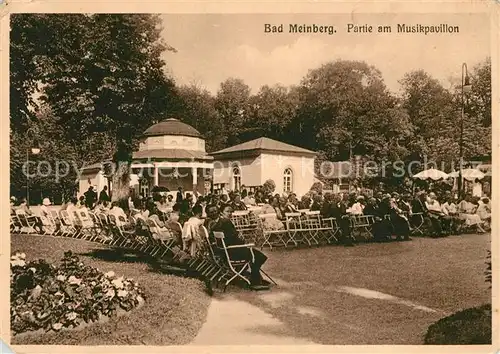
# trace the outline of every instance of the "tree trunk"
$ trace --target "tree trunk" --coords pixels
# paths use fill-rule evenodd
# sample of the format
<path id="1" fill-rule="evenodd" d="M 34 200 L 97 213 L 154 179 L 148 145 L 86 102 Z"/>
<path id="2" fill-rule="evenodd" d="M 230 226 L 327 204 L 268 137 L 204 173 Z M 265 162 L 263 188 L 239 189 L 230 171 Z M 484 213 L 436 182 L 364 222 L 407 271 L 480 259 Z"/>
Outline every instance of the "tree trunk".
<path id="1" fill-rule="evenodd" d="M 127 161 L 121 161 L 115 164 L 115 168 L 116 167 L 112 177 L 113 184 L 112 197 L 112 201 L 118 203 L 124 210 L 128 210 L 128 201 L 130 190 L 130 171 L 131 163 Z"/>

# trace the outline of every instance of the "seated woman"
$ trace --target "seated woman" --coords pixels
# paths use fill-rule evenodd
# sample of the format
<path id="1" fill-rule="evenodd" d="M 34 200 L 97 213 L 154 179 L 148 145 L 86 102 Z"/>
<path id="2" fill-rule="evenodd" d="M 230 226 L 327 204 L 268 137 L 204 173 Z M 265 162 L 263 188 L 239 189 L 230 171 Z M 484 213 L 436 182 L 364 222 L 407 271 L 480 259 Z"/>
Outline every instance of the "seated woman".
<path id="1" fill-rule="evenodd" d="M 478 207 L 479 206 L 472 202 L 472 195 L 467 194 L 464 199 L 460 202 L 458 206 L 459 216 L 463 221 L 466 228 L 476 227 L 479 232 L 485 232 L 481 225 L 482 225 L 482 221 L 480 216 L 476 212 Z"/>
<path id="2" fill-rule="evenodd" d="M 277 213 L 275 208 L 269 204 L 264 204 L 261 210 L 261 214 L 266 214 L 270 215 L 262 219 L 263 224 L 263 228 L 266 230 L 282 230 L 285 228 L 284 223 L 280 220 L 278 218 Z"/>
<path id="3" fill-rule="evenodd" d="M 115 216 L 116 220 L 117 226 L 128 226 L 129 224 L 128 219 L 124 211 L 118 204 L 118 202 L 111 202 L 111 207 L 108 212 L 108 215 L 112 215 Z M 120 220 L 122 217 L 125 221 Z"/>
<path id="4" fill-rule="evenodd" d="M 295 204 L 294 203 L 293 195 L 290 195 L 287 199 L 286 197 L 285 211 L 291 213 L 298 212 L 298 210 Z"/>
<path id="5" fill-rule="evenodd" d="M 426 206 L 428 210 L 428 215 L 435 224 L 439 223 L 439 227 L 442 231 L 438 234 L 435 236 L 443 236 L 447 235 L 450 231 L 450 225 L 451 221 L 450 217 L 444 214 L 440 204 L 435 193 L 431 192 L 426 202 Z"/>
<path id="6" fill-rule="evenodd" d="M 174 235 L 175 239 L 176 238 L 178 246 L 182 246 L 182 227 L 179 221 L 180 221 L 180 208 L 179 204 L 175 204 L 173 210 L 169 215 L 169 216 L 168 220 L 164 223 L 166 228 L 168 228 Z"/>
<path id="7" fill-rule="evenodd" d="M 364 196 L 359 196 L 355 198 L 357 199 L 356 200 L 349 209 L 348 212 L 352 215 L 362 215 L 365 213 L 363 212 L 365 205 L 365 200 Z"/>
<path id="8" fill-rule="evenodd" d="M 481 203 L 478 207 L 476 213 L 481 219 L 483 223 L 482 228 L 488 230 L 486 229 L 490 229 L 491 217 L 491 207 L 489 198 L 483 198 Z"/>
<path id="9" fill-rule="evenodd" d="M 17 207 L 16 205 L 17 201 L 17 200 L 13 195 L 10 199 L 10 215 L 12 216 L 16 215 L 15 211 Z"/>
<path id="10" fill-rule="evenodd" d="M 39 230 L 39 232 L 43 234 L 44 232 L 43 228 L 43 224 L 41 218 L 34 213 L 30 208 L 29 206 L 26 198 L 23 198 L 21 203 L 18 208 L 18 209 L 23 211 L 25 215 L 28 220 L 33 220 L 35 224 L 34 228 Z"/>
<path id="11" fill-rule="evenodd" d="M 410 227 L 409 223 L 408 218 L 405 214 L 405 211 L 399 207 L 398 200 L 398 196 L 390 200 L 390 220 L 392 224 L 394 232 L 398 240 L 402 239 L 406 241 L 410 240 Z"/>
<path id="12" fill-rule="evenodd" d="M 190 257 L 195 257 L 199 250 L 202 246 L 204 241 L 200 232 L 200 228 L 204 223 L 205 220 L 202 217 L 202 213 L 203 211 L 201 205 L 195 205 L 192 210 L 193 216 L 188 219 L 184 224 L 182 232 L 183 250 L 189 253 Z"/>
<path id="13" fill-rule="evenodd" d="M 446 201 L 441 206 L 442 212 L 450 218 L 450 229 L 453 234 L 458 235 L 460 232 L 463 221 L 460 217 L 458 212 L 458 208 L 452 195 L 450 193 L 446 195 Z"/>

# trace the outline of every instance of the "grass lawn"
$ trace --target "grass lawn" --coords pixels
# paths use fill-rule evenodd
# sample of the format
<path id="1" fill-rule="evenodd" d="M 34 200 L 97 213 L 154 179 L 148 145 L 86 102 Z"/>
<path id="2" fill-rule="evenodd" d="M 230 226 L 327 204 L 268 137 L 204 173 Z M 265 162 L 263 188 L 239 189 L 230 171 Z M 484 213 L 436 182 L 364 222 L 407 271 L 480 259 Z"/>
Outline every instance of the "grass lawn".
<path id="1" fill-rule="evenodd" d="M 429 326 L 442 318 L 464 309 L 491 303 L 491 291 L 484 275 L 487 251 L 490 247 L 490 234 L 455 236 L 435 239 L 414 237 L 411 242 L 395 242 L 384 244 L 361 244 L 352 248 L 339 247 L 335 246 L 294 250 L 265 251 L 269 258 L 264 268 L 269 274 L 277 279 L 279 286 L 270 292 L 258 294 L 232 290 L 237 299 L 245 301 L 257 306 L 281 321 L 284 325 L 279 328 L 262 326 L 258 332 L 301 338 L 328 345 L 423 344 L 425 334 Z M 355 291 L 345 291 L 346 287 Z"/>
<path id="2" fill-rule="evenodd" d="M 134 255 L 120 255 L 106 246 L 85 241 L 47 236 L 21 235 L 11 235 L 11 252 L 20 251 L 25 253 L 28 260 L 43 258 L 56 263 L 62 258 L 64 252 L 70 250 L 79 257 L 82 262 L 97 268 L 104 272 L 113 271 L 119 275 L 135 279 L 145 290 L 145 305 L 123 316 L 113 318 L 108 321 L 93 324 L 84 328 L 39 334 L 24 334 L 11 338 L 11 344 L 24 345 L 33 344 L 56 345 L 176 345 L 188 344 L 197 334 L 205 320 L 211 298 L 204 292 L 204 284 L 197 280 L 164 274 L 150 265 L 147 260 Z"/>

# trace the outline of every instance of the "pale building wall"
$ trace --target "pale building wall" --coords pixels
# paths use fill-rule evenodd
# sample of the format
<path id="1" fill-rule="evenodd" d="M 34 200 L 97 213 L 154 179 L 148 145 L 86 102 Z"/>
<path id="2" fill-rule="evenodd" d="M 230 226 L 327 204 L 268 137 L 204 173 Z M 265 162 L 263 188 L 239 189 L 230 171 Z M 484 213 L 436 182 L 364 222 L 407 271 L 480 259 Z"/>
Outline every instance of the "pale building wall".
<path id="1" fill-rule="evenodd" d="M 93 186 L 95 191 L 98 193 L 102 190 L 105 185 L 107 185 L 107 180 L 104 176 L 102 171 L 97 171 L 84 171 L 81 176 L 79 183 L 79 189 L 77 197 L 81 196 L 88 190 L 89 186 Z"/>
<path id="2" fill-rule="evenodd" d="M 264 184 L 265 180 L 272 179 L 276 184 L 276 193 L 283 193 L 284 189 L 284 172 L 286 168 L 291 168 L 293 173 L 292 188 L 293 192 L 301 196 L 309 191 L 314 182 L 314 158 L 298 156 L 290 156 L 275 154 L 264 153 L 257 158 L 252 158 L 221 160 L 214 161 L 214 184 L 219 184 L 224 183 L 228 184 L 228 189 L 232 190 L 232 167 L 236 164 L 240 165 L 242 185 L 249 186 L 258 186 Z"/>
<path id="3" fill-rule="evenodd" d="M 275 192 L 281 194 L 284 192 L 284 170 L 290 167 L 293 173 L 292 186 L 292 191 L 299 196 L 306 194 L 310 189 L 314 182 L 315 177 L 314 172 L 314 157 L 292 156 L 264 153 L 266 154 L 261 154 L 261 168 L 263 172 L 261 182 L 262 185 L 267 179 L 271 179 L 275 182 L 276 186 Z"/>
<path id="4" fill-rule="evenodd" d="M 195 151 L 205 152 L 205 140 L 200 138 L 180 136 L 170 135 L 166 135 L 164 136 L 148 137 L 145 141 L 139 144 L 139 151 L 151 150 L 166 149 L 182 149 L 186 150 Z"/>
<path id="5" fill-rule="evenodd" d="M 107 177 L 106 179 L 102 171 L 98 171 L 92 172 L 84 171 L 79 181 L 79 189 L 77 197 L 83 196 L 88 189 L 91 184 L 94 188 L 94 190 L 98 195 L 103 190 L 104 186 L 108 185 Z M 139 177 L 135 174 L 130 174 L 130 187 L 137 189 L 139 188 Z M 112 191 L 112 184 L 111 189 Z"/>
<path id="6" fill-rule="evenodd" d="M 219 184 L 224 183 L 228 184 L 228 189 L 233 190 L 233 166 L 237 166 L 240 168 L 241 178 L 241 184 L 247 186 L 257 186 L 262 184 L 262 171 L 260 165 L 260 157 L 251 157 L 251 158 L 216 160 L 214 163 L 214 184 Z"/>

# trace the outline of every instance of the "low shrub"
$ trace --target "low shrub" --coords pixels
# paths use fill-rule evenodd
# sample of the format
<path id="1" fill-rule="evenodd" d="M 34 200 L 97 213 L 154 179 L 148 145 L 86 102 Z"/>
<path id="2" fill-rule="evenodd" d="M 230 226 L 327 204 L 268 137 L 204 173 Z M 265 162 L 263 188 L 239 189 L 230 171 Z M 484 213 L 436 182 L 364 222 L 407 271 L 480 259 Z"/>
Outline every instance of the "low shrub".
<path id="1" fill-rule="evenodd" d="M 491 305 L 487 304 L 479 307 L 471 308 L 458 312 L 450 316 L 441 319 L 429 327 L 424 340 L 424 344 L 441 345 L 463 345 L 472 344 L 476 345 L 492 343 L 492 320 Z"/>
<path id="2" fill-rule="evenodd" d="M 25 254 L 18 252 L 11 257 L 11 273 L 10 277 L 11 293 L 11 329 L 14 334 L 43 329 L 47 331 L 58 331 L 64 328 L 74 328 L 83 323 L 95 322 L 102 316 L 112 317 L 117 315 L 117 311 L 129 311 L 138 306 L 144 298 L 144 291 L 133 280 L 115 276 L 114 272 L 102 273 L 97 269 L 84 264 L 70 251 L 65 253 L 60 265 L 56 266 L 49 263 L 42 259 L 35 261 L 27 262 Z"/>

